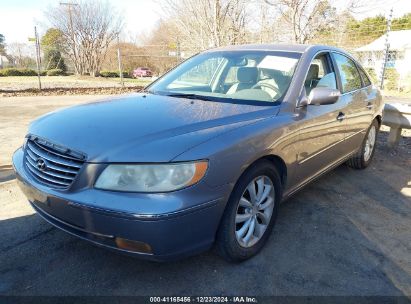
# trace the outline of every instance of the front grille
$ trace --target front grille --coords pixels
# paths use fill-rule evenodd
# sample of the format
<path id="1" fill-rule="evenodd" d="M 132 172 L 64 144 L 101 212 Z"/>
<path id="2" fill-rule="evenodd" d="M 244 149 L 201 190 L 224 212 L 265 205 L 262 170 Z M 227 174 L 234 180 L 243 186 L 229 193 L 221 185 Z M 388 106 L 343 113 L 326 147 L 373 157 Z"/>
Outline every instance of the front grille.
<path id="1" fill-rule="evenodd" d="M 84 154 L 66 148 L 52 143 L 43 139 L 33 136 L 29 136 L 25 145 L 25 163 L 26 167 L 33 177 L 40 182 L 54 188 L 68 188 L 73 182 L 81 168 L 86 158 Z"/>

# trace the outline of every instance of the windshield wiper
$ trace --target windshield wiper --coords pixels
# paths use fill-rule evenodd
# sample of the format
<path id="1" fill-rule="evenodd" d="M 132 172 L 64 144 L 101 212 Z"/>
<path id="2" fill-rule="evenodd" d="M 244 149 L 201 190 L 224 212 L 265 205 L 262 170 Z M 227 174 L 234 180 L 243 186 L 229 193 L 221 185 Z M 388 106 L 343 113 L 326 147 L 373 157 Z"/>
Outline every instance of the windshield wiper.
<path id="1" fill-rule="evenodd" d="M 138 91 L 140 93 L 145 93 L 154 94 L 154 92 L 146 88 L 144 88 Z"/>
<path id="2" fill-rule="evenodd" d="M 169 94 L 165 94 L 165 96 L 181 98 L 194 99 L 204 100 L 209 101 L 215 101 L 215 99 L 211 97 L 200 95 L 189 93 L 173 93 Z"/>

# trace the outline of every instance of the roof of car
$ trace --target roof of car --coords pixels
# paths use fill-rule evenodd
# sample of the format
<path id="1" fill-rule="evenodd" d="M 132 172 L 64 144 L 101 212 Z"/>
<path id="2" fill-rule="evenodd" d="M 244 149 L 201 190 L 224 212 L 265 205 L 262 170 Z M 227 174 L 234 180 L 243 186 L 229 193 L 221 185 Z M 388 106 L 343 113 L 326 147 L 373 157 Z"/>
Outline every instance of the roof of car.
<path id="1" fill-rule="evenodd" d="M 226 51 L 245 50 L 249 50 L 272 51 L 279 51 L 294 52 L 303 53 L 310 49 L 316 49 L 320 50 L 321 49 L 336 50 L 338 49 L 330 46 L 306 44 L 245 44 L 243 45 L 233 45 L 222 47 L 212 49 L 208 50 L 211 52 L 216 51 Z"/>

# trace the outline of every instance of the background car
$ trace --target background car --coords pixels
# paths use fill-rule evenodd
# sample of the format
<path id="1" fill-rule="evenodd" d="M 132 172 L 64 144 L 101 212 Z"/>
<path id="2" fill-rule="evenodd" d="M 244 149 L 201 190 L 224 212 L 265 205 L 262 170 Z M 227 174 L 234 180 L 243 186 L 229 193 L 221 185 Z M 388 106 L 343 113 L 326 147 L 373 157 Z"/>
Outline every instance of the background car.
<path id="1" fill-rule="evenodd" d="M 226 260 L 238 262 L 250 258 L 259 252 L 267 241 L 278 214 L 279 204 L 304 186 L 329 170 L 345 162 L 357 169 L 367 168 L 373 158 L 376 140 L 382 117 L 381 95 L 362 68 L 350 55 L 336 48 L 316 45 L 246 45 L 210 50 L 190 58 L 166 74 L 141 93 L 66 109 L 43 116 L 31 124 L 24 146 L 14 153 L 13 163 L 19 185 L 38 214 L 57 227 L 101 246 L 149 259 L 161 261 L 180 258 L 207 250 L 214 245 Z"/>
<path id="2" fill-rule="evenodd" d="M 139 67 L 135 69 L 132 74 L 134 78 L 143 77 L 152 77 L 153 73 L 152 72 L 149 68 L 145 67 Z"/>

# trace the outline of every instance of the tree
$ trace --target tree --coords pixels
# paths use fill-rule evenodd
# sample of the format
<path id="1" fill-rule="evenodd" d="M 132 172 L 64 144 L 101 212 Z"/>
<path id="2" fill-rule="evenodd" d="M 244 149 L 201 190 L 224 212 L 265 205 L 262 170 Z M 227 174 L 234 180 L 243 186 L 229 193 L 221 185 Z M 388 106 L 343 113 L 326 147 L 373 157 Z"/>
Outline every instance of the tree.
<path id="1" fill-rule="evenodd" d="M 55 49 L 46 49 L 44 57 L 45 68 L 46 70 L 55 69 L 59 69 L 66 73 L 67 69 L 67 68 L 65 64 L 64 59 L 62 56 L 60 51 Z"/>
<path id="2" fill-rule="evenodd" d="M 407 13 L 409 14 L 406 14 L 401 17 L 393 19 L 392 24 L 392 30 L 407 30 L 411 29 L 411 13 Z"/>
<path id="3" fill-rule="evenodd" d="M 279 19 L 276 24 L 280 24 L 278 30 L 283 32 L 283 36 L 290 35 L 291 41 L 297 43 L 306 43 L 321 31 L 328 27 L 332 26 L 334 20 L 336 15 L 336 9 L 330 5 L 329 0 L 265 0 L 266 3 L 276 8 L 280 15 Z M 292 30 L 287 33 L 287 29 L 291 29 Z"/>
<path id="4" fill-rule="evenodd" d="M 168 18 L 174 22 L 178 30 L 182 42 L 189 44 L 197 48 L 202 49 L 230 44 L 237 44 L 243 42 L 247 18 L 247 9 L 248 2 L 245 0 L 165 0 L 163 6 Z"/>
<path id="5" fill-rule="evenodd" d="M 387 26 L 387 19 L 382 15 L 378 15 L 374 17 L 369 17 L 359 21 L 354 19 L 351 20 L 347 25 L 346 31 L 351 33 L 351 40 L 355 40 L 359 45 L 363 45 L 368 43 L 376 39 L 381 36 L 386 32 Z"/>
<path id="6" fill-rule="evenodd" d="M 100 71 L 102 63 L 106 55 L 108 47 L 119 34 L 122 28 L 122 17 L 108 2 L 104 2 L 100 0 L 83 0 L 68 6 L 58 6 L 50 9 L 46 14 L 53 27 L 62 33 L 64 53 L 71 59 L 77 74 L 84 74 L 89 73 L 94 76 Z"/>
<path id="7" fill-rule="evenodd" d="M 28 45 L 28 44 L 23 43 L 19 43 L 15 42 L 17 43 L 11 43 L 7 45 L 7 54 L 11 56 L 13 59 L 17 68 L 34 68 L 36 65 L 35 57 L 35 53 L 33 51 L 33 47 Z"/>
<path id="8" fill-rule="evenodd" d="M 188 41 L 179 41 L 183 40 L 175 23 L 171 20 L 160 20 L 156 25 L 156 26 L 150 34 L 148 38 L 145 39 L 145 44 L 150 46 L 148 49 L 149 53 L 155 56 L 145 57 L 146 65 L 150 67 L 155 73 L 162 74 L 169 70 L 177 64 L 178 64 L 180 59 L 177 55 L 181 55 L 182 48 L 177 43 L 183 44 L 188 48 L 182 51 L 187 50 L 188 52 L 193 51 Z M 175 36 L 180 37 L 178 41 L 176 40 Z M 176 55 L 174 56 L 166 57 L 171 54 Z M 180 54 L 176 53 L 180 52 Z"/>
<path id="9" fill-rule="evenodd" d="M 356 21 L 352 15 L 349 10 L 345 10 L 339 14 L 337 14 L 332 24 L 325 26 L 316 33 L 315 36 L 310 39 L 310 43 L 318 43 L 336 46 L 348 49 L 358 47 L 355 40 L 355 36 L 356 32 L 351 32 L 347 29 L 348 25 Z"/>
<path id="10" fill-rule="evenodd" d="M 56 28 L 49 28 L 41 39 L 41 45 L 43 50 L 56 50 L 60 51 L 60 52 L 64 50 L 64 35 L 62 31 Z"/>
<path id="11" fill-rule="evenodd" d="M 387 30 L 387 23 L 388 21 L 385 16 L 381 15 L 377 15 L 377 16 L 365 18 L 361 20 L 356 20 L 352 18 L 347 24 L 345 31 L 349 37 L 347 37 L 351 44 L 355 46 L 360 46 L 369 43 L 385 34 Z M 392 19 L 391 30 L 394 31 L 411 29 L 411 12 L 401 17 Z"/>

